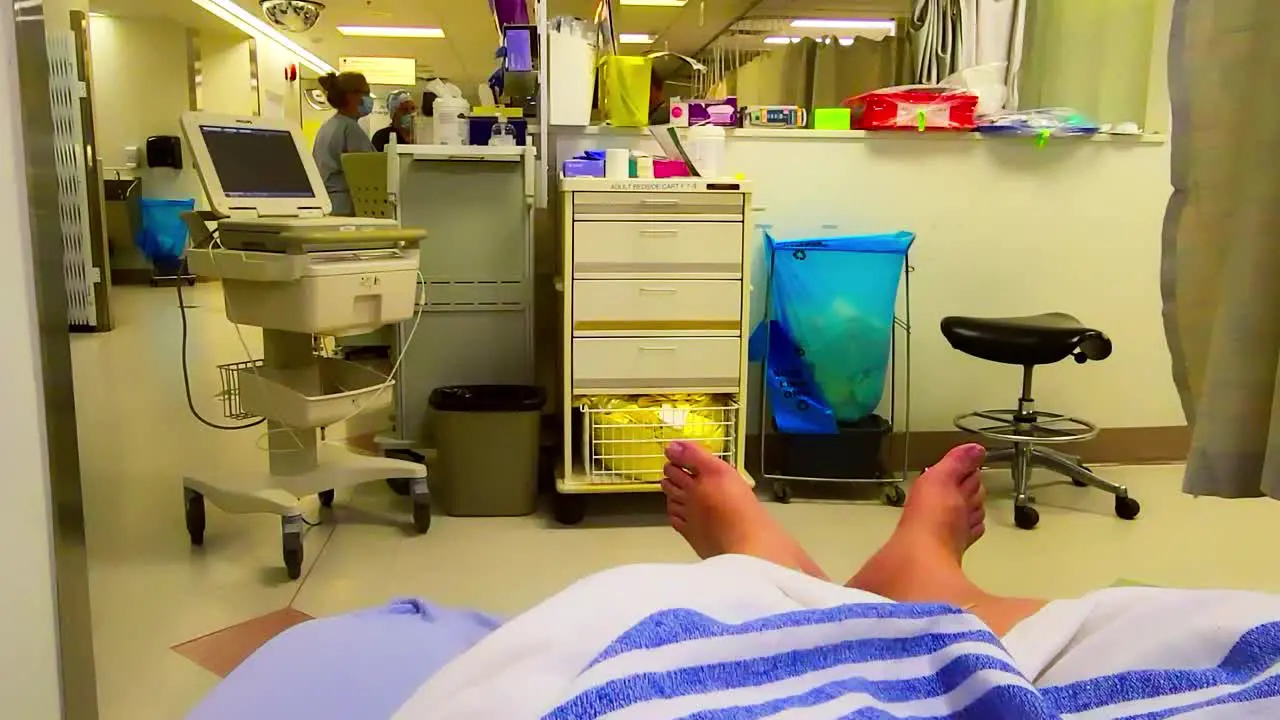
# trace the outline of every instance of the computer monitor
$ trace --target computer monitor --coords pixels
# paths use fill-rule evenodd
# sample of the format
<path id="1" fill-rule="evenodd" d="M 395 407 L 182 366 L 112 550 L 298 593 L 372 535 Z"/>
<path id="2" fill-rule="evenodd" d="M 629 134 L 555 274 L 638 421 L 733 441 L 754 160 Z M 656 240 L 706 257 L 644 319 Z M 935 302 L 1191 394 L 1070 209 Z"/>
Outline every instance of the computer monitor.
<path id="1" fill-rule="evenodd" d="M 313 214 L 317 209 L 328 215 L 331 205 L 313 158 L 298 128 L 283 120 L 254 117 L 240 117 L 201 113 L 188 113 L 183 116 L 183 131 L 192 149 L 196 167 L 214 210 L 230 217 L 238 211 L 255 211 L 258 216 L 283 216 Z"/>

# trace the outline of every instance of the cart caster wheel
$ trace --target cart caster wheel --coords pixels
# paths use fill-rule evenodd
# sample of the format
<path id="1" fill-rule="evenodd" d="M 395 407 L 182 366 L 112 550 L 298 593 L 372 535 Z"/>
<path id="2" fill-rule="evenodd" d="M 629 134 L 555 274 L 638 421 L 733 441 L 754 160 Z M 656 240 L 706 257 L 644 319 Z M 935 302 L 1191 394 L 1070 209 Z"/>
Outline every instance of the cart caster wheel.
<path id="1" fill-rule="evenodd" d="M 193 546 L 202 546 L 204 542 L 204 535 L 206 527 L 206 517 L 204 500 L 202 494 L 192 491 L 187 491 L 185 506 L 185 514 L 186 526 Z"/>
<path id="2" fill-rule="evenodd" d="M 553 504 L 553 515 L 558 524 L 568 526 L 575 526 L 584 521 L 586 513 L 586 499 L 582 496 L 557 493 L 554 497 Z"/>
<path id="3" fill-rule="evenodd" d="M 416 532 L 421 535 L 425 535 L 429 532 L 432 521 L 432 513 L 429 499 L 417 499 L 413 505 L 413 521 Z"/>
<path id="4" fill-rule="evenodd" d="M 290 534 L 283 537 L 283 560 L 290 580 L 297 580 L 301 577 L 304 558 L 304 549 L 301 535 Z"/>
<path id="5" fill-rule="evenodd" d="M 319 492 L 319 497 L 322 507 L 327 508 L 332 508 L 334 504 L 336 494 L 334 490 L 328 490 Z"/>
<path id="6" fill-rule="evenodd" d="M 780 482 L 775 482 L 773 488 L 774 497 L 777 502 L 784 504 L 790 504 L 793 499 L 793 491 L 790 485 Z"/>
<path id="7" fill-rule="evenodd" d="M 397 495 L 407 497 L 411 495 L 411 480 L 403 478 L 388 478 L 386 481 L 387 486 Z"/>
<path id="8" fill-rule="evenodd" d="M 907 493 L 899 484 L 892 484 L 885 487 L 883 495 L 883 501 L 886 505 L 897 508 L 901 508 L 905 505 L 907 498 Z"/>
<path id="9" fill-rule="evenodd" d="M 1014 518 L 1016 527 L 1025 530 L 1033 530 L 1038 524 L 1040 519 L 1038 511 L 1033 507 L 1029 505 L 1015 507 Z"/>
<path id="10" fill-rule="evenodd" d="M 1129 497 L 1117 497 L 1115 500 L 1115 512 L 1118 517 L 1125 520 L 1132 520 L 1137 518 L 1141 509 L 1139 502 Z"/>

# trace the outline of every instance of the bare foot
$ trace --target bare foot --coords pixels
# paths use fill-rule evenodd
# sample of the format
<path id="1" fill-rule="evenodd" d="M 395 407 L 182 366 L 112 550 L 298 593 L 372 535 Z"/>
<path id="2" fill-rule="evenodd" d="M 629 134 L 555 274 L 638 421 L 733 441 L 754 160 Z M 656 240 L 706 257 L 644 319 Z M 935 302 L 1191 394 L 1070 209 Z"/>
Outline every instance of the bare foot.
<path id="1" fill-rule="evenodd" d="M 682 535 L 698 555 L 704 559 L 724 554 L 737 554 L 753 556 L 826 580 L 827 576 L 798 544 L 764 508 L 736 470 L 698 444 L 678 442 L 668 446 L 662 487 L 667 499 L 667 508 L 673 528 Z"/>
<path id="2" fill-rule="evenodd" d="M 913 483 L 903 515 L 892 537 L 850 582 L 849 586 L 901 601 L 940 601 L 939 594 L 947 591 L 977 589 L 964 577 L 961 567 L 963 555 L 985 532 L 984 490 L 980 470 L 986 456 L 985 450 L 981 445 L 969 444 L 952 449 L 939 463 L 928 469 Z"/>
<path id="3" fill-rule="evenodd" d="M 986 456 L 982 446 L 971 444 L 955 448 L 936 465 L 928 469 L 913 485 L 904 514 L 888 543 L 849 581 L 848 586 L 877 594 L 901 602 L 947 603 L 968 610 L 980 618 L 997 635 L 1004 635 L 1018 623 L 1040 610 L 1045 604 L 1044 600 L 995 596 L 985 592 L 965 576 L 962 567 L 963 554 L 985 534 L 984 490 L 981 481 L 980 468 Z"/>

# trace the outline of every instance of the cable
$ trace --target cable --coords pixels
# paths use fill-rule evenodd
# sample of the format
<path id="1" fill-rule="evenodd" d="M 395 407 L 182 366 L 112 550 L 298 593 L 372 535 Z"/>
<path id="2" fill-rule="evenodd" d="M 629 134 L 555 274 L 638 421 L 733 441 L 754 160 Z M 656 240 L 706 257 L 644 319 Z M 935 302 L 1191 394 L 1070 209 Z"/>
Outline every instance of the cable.
<path id="1" fill-rule="evenodd" d="M 197 409 L 193 400 L 189 369 L 189 326 L 182 286 L 182 282 L 180 278 L 176 284 L 178 301 L 182 323 L 182 368 L 185 396 L 191 414 L 203 424 L 216 430 L 225 431 L 238 431 L 256 427 L 265 423 L 267 419 L 263 418 L 251 423 L 237 426 L 222 425 L 208 420 L 201 415 Z"/>

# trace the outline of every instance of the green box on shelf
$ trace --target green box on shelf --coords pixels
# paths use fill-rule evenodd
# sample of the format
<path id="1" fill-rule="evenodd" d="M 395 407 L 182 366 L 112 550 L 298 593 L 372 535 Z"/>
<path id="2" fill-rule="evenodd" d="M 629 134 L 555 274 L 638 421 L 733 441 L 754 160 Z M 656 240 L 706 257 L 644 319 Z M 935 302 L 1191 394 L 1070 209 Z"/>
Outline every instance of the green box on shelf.
<path id="1" fill-rule="evenodd" d="M 848 108 L 817 108 L 814 112 L 814 130 L 850 130 L 852 123 L 852 111 Z"/>

